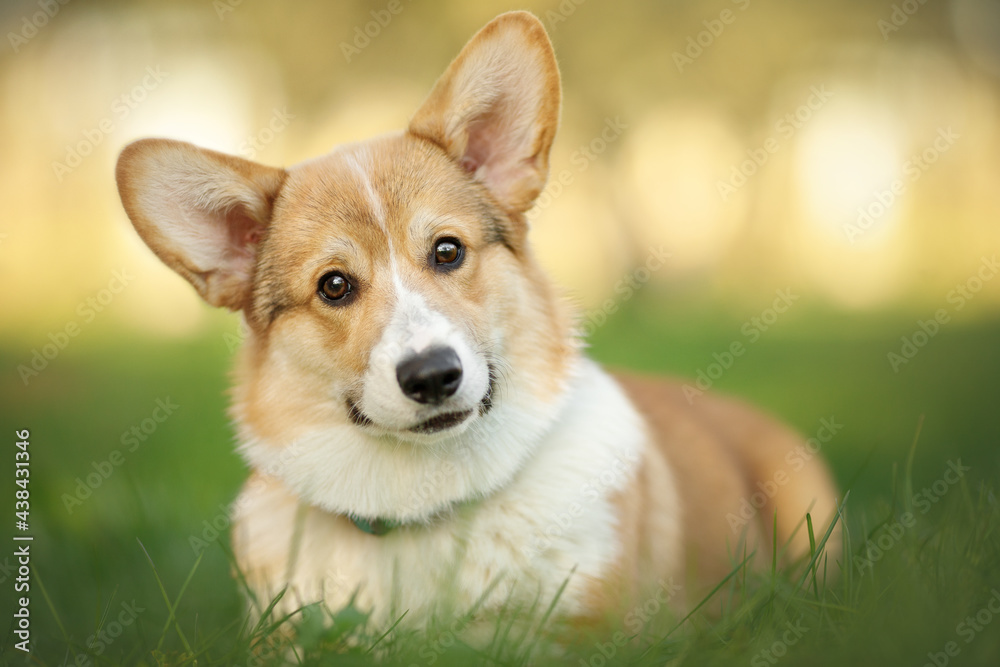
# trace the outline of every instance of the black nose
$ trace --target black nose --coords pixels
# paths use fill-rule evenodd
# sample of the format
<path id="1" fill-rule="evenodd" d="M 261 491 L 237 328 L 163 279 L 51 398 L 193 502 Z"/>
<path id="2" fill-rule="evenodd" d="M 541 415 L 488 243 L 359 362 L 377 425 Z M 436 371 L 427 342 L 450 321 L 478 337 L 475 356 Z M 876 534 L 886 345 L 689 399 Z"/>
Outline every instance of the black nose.
<path id="1" fill-rule="evenodd" d="M 397 366 L 397 380 L 404 394 L 417 402 L 427 404 L 439 404 L 457 391 L 462 378 L 462 367 L 459 357 L 453 349 L 444 347 L 430 348 L 407 359 Z"/>

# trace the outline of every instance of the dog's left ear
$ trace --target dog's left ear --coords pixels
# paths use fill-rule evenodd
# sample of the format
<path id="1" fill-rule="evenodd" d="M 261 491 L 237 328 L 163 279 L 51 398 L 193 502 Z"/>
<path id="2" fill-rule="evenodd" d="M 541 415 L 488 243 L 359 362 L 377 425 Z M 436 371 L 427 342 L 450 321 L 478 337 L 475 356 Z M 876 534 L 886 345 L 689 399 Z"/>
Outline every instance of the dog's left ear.
<path id="1" fill-rule="evenodd" d="M 549 153 L 558 124 L 561 93 L 559 75 L 551 43 L 540 21 L 529 12 L 517 11 L 499 15 L 472 38 L 438 81 L 429 96 L 411 120 L 409 131 L 436 143 L 488 188 L 503 208 L 514 214 L 526 211 L 543 189 L 548 175 Z"/>

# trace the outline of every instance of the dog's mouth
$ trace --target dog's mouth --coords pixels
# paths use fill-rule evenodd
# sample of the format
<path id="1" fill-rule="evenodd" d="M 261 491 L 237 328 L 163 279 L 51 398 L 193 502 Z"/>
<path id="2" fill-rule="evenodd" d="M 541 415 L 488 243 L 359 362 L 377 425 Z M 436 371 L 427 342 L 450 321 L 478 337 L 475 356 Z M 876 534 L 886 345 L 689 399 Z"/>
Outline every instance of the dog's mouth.
<path id="1" fill-rule="evenodd" d="M 432 434 L 447 430 L 463 423 L 476 413 L 480 416 L 487 414 L 492 408 L 496 381 L 496 374 L 491 365 L 489 374 L 490 380 L 486 392 L 476 408 L 458 411 L 445 412 L 436 415 L 403 430 L 408 432 L 422 434 Z M 360 409 L 354 398 L 348 398 L 347 402 L 348 416 L 355 425 L 362 427 L 369 427 L 378 425 Z"/>
<path id="2" fill-rule="evenodd" d="M 416 433 L 429 434 L 439 432 L 453 427 L 463 422 L 473 414 L 473 409 L 469 410 L 439 414 L 418 424 L 406 430 Z"/>

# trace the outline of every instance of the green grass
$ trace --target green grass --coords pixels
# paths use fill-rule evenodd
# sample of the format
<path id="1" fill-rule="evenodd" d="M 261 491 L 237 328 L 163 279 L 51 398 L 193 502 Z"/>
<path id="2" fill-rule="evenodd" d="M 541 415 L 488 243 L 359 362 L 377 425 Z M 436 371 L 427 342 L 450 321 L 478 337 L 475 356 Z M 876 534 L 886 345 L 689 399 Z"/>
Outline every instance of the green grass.
<path id="1" fill-rule="evenodd" d="M 255 628 L 246 621 L 239 582 L 232 577 L 225 526 L 200 557 L 190 545 L 190 536 L 205 536 L 205 522 L 222 515 L 247 472 L 232 450 L 225 410 L 229 354 L 221 331 L 191 343 L 122 340 L 96 335 L 75 341 L 26 389 L 15 376 L 0 386 L 6 429 L 31 428 L 33 565 L 32 614 L 36 652 L 30 664 L 99 664 L 278 664 L 288 659 L 306 664 L 366 664 L 376 659 L 392 664 L 602 664 L 603 653 L 616 653 L 608 664 L 923 664 L 953 641 L 960 652 L 948 665 L 1000 664 L 1000 618 L 969 636 L 958 624 L 985 608 L 993 588 L 1000 590 L 1000 509 L 991 488 L 1000 464 L 1000 424 L 995 415 L 1000 375 L 1000 322 L 950 323 L 897 375 L 884 358 L 913 327 L 916 317 L 850 318 L 800 306 L 746 351 L 712 388 L 754 400 L 811 435 L 823 418 L 834 418 L 845 427 L 823 449 L 842 486 L 851 488 L 844 512 L 848 552 L 817 557 L 816 577 L 773 571 L 769 562 L 737 569 L 705 608 L 724 606 L 721 616 L 697 612 L 686 620 L 665 616 L 623 647 L 607 636 L 575 636 L 557 660 L 548 634 L 523 636 L 524 622 L 514 610 L 495 621 L 496 637 L 485 649 L 467 647 L 448 630 L 453 618 L 423 636 L 371 627 L 357 610 L 306 609 L 288 619 L 271 619 Z M 615 367 L 692 376 L 741 335 L 740 324 L 751 313 L 717 314 L 650 296 L 630 303 L 593 337 L 593 356 Z M 169 397 L 179 407 L 70 513 L 62 498 L 122 445 L 122 434 L 151 415 L 157 400 Z M 970 470 L 925 511 L 919 497 L 959 458 Z M 129 608 L 143 610 L 98 657 L 89 638 Z M 808 628 L 774 663 L 765 654 L 789 627 Z M 886 541 L 893 544 L 870 568 L 857 565 L 869 539 Z M 23 349 L 6 346 L 0 352 L 9 369 L 27 358 Z M 7 632 L 1 659 L 6 665 L 23 663 Z M 299 634 L 297 659 L 283 642 L 287 628 Z M 5 460 L 0 497 L 10 497 L 11 464 Z M 897 538 L 896 522 L 909 510 L 915 519 Z M 0 614 L 8 619 L 12 596 L 0 596 Z M 910 463 L 911 446 L 921 414 L 924 424 Z M 273 644 L 256 663 L 250 652 Z M 9 572 L 0 585 L 6 591 L 13 582 Z"/>

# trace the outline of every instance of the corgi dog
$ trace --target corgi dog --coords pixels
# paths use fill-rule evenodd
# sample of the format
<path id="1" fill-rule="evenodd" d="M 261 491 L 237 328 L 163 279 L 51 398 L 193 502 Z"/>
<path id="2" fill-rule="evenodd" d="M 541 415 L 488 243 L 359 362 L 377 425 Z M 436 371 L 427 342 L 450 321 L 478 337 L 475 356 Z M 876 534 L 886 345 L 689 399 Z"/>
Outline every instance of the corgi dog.
<path id="1" fill-rule="evenodd" d="M 540 21 L 526 11 L 502 14 L 474 35 L 436 83 L 405 130 L 335 148 L 330 154 L 281 169 L 167 139 L 142 139 L 125 147 L 115 170 L 123 207 L 142 240 L 211 305 L 241 311 L 249 333 L 236 361 L 231 409 L 239 450 L 253 472 L 234 504 L 232 542 L 237 564 L 257 599 L 267 601 L 284 589 L 279 611 L 321 601 L 333 610 L 349 603 L 387 621 L 390 608 L 407 611 L 407 623 L 430 619 L 446 594 L 452 605 L 498 609 L 511 601 L 556 600 L 555 614 L 567 620 L 607 618 L 671 587 L 670 605 L 679 609 L 727 575 L 746 552 L 769 564 L 774 543 L 790 561 L 810 554 L 803 518 L 811 512 L 818 538 L 835 522 L 837 490 L 826 466 L 816 457 L 789 471 L 786 458 L 805 442 L 791 430 L 737 401 L 704 394 L 689 401 L 681 383 L 611 374 L 585 357 L 573 314 L 537 262 L 528 243 L 527 213 L 545 185 L 561 107 L 560 77 L 551 44 Z M 748 498 L 764 497 L 747 522 Z"/>

